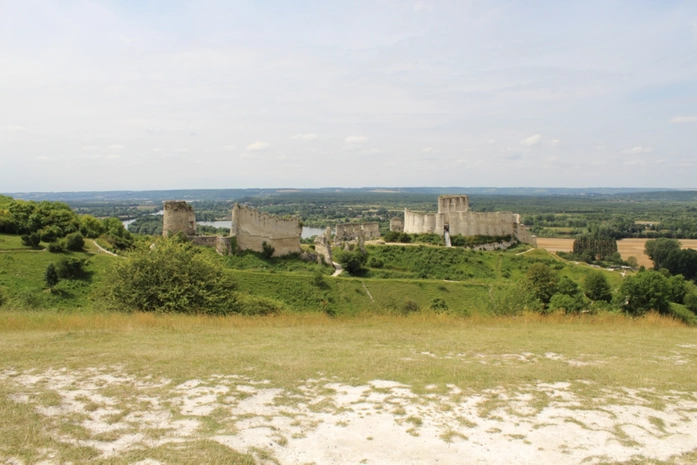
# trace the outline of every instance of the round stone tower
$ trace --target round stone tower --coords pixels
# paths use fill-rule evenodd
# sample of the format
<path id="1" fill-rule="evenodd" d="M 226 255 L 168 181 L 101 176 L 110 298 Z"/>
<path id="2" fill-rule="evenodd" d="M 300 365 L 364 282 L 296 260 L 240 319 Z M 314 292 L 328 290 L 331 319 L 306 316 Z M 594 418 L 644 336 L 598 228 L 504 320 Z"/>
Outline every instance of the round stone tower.
<path id="1" fill-rule="evenodd" d="M 175 235 L 181 232 L 185 235 L 191 236 L 196 234 L 196 228 L 195 213 L 192 206 L 183 201 L 166 201 L 164 204 L 163 231 L 163 236 L 166 237 L 171 235 Z"/>

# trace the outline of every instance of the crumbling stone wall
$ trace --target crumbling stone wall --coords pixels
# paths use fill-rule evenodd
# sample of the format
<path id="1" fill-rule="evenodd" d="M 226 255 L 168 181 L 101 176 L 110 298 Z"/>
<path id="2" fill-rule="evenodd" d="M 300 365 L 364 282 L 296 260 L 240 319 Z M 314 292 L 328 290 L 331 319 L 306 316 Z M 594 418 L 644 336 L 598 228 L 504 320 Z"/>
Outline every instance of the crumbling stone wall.
<path id="1" fill-rule="evenodd" d="M 324 263 L 331 265 L 333 261 L 331 249 L 331 228 L 327 227 L 323 235 L 317 235 L 314 240 L 315 250 L 318 256 L 318 262 L 324 261 Z"/>
<path id="2" fill-rule="evenodd" d="M 222 255 L 226 255 L 232 252 L 231 247 L 231 241 L 229 237 L 215 236 L 188 236 L 189 240 L 195 245 L 211 247 L 215 249 L 218 253 Z"/>
<path id="3" fill-rule="evenodd" d="M 358 239 L 360 234 L 366 240 L 380 237 L 379 227 L 379 223 L 348 223 L 346 224 L 340 224 L 336 226 L 336 233 L 335 240 L 336 242 L 349 241 Z"/>
<path id="4" fill-rule="evenodd" d="M 164 204 L 163 229 L 163 236 L 167 237 L 181 232 L 187 236 L 192 236 L 196 234 L 196 226 L 195 213 L 192 206 L 184 201 L 166 201 Z"/>
<path id="5" fill-rule="evenodd" d="M 302 229 L 298 219 L 283 219 L 235 203 L 232 212 L 232 219 L 231 236 L 236 237 L 238 248 L 242 250 L 251 250 L 259 252 L 263 252 L 263 241 L 274 247 L 274 257 L 301 252 L 300 241 Z"/>
<path id="6" fill-rule="evenodd" d="M 536 246 L 536 240 L 520 221 L 520 215 L 509 212 L 487 212 L 479 213 L 470 211 L 467 196 L 458 195 L 439 196 L 439 212 L 435 214 L 414 212 L 405 209 L 404 232 L 413 234 L 434 233 L 443 236 L 446 229 L 452 235 L 472 236 L 476 235 L 499 236 L 513 235 L 520 242 L 528 243 Z"/>
<path id="7" fill-rule="evenodd" d="M 390 219 L 390 231 L 397 232 L 404 232 L 404 222 L 401 218 L 395 217 Z"/>

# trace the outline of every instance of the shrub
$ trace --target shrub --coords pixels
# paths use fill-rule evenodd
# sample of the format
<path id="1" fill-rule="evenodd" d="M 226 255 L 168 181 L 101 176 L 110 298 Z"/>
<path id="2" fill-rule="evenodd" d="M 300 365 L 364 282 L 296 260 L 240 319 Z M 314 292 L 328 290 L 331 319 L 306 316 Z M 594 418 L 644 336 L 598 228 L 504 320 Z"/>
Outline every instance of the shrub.
<path id="1" fill-rule="evenodd" d="M 56 263 L 56 270 L 60 278 L 67 279 L 72 279 L 82 277 L 85 273 L 86 259 L 63 257 Z"/>
<path id="2" fill-rule="evenodd" d="M 447 311 L 449 307 L 447 303 L 444 299 L 440 298 L 436 298 L 432 300 L 432 301 L 429 308 L 434 311 L 438 312 L 442 312 Z"/>
<path id="3" fill-rule="evenodd" d="M 352 251 L 340 251 L 335 258 L 347 272 L 353 275 L 360 273 L 364 264 L 366 263 L 367 257 L 359 250 Z"/>
<path id="4" fill-rule="evenodd" d="M 79 232 L 68 234 L 65 238 L 65 246 L 67 250 L 74 251 L 81 251 L 84 247 L 84 239 L 83 235 Z"/>
<path id="5" fill-rule="evenodd" d="M 49 243 L 48 247 L 48 251 L 51 253 L 62 253 L 64 250 L 63 246 L 60 242 L 56 241 Z"/>
<path id="6" fill-rule="evenodd" d="M 47 287 L 51 290 L 58 284 L 59 280 L 58 273 L 56 267 L 53 263 L 49 263 L 47 267 L 44 272 L 43 278 L 45 283 Z"/>
<path id="7" fill-rule="evenodd" d="M 391 231 L 382 236 L 386 243 L 387 242 L 397 242 L 400 236 L 400 232 Z"/>
<path id="8" fill-rule="evenodd" d="M 239 311 L 236 295 L 233 291 L 235 287 L 230 275 L 218 262 L 214 261 L 200 249 L 187 242 L 180 241 L 175 238 L 162 238 L 151 248 L 143 245 L 125 258 L 115 263 L 106 276 L 104 294 L 108 304 L 114 308 L 145 311 L 224 314 Z"/>
<path id="9" fill-rule="evenodd" d="M 684 304 L 686 308 L 696 314 L 697 314 L 697 294 L 693 293 L 688 293 L 684 298 Z"/>
<path id="10" fill-rule="evenodd" d="M 406 300 L 404 303 L 403 308 L 403 312 L 406 313 L 410 313 L 419 311 L 420 307 L 419 307 L 418 303 L 412 300 Z"/>
<path id="11" fill-rule="evenodd" d="M 53 242 L 60 238 L 64 235 L 60 227 L 53 225 L 46 227 L 38 232 L 42 241 L 47 242 Z"/>
<path id="12" fill-rule="evenodd" d="M 21 240 L 23 245 L 31 247 L 38 247 L 40 243 L 40 237 L 38 233 L 35 232 L 30 234 L 21 236 Z"/>
<path id="13" fill-rule="evenodd" d="M 586 302 L 581 294 L 572 295 L 557 293 L 550 298 L 549 307 L 550 310 L 563 310 L 567 313 L 578 313 L 586 308 Z"/>
<path id="14" fill-rule="evenodd" d="M 557 290 L 557 284 L 559 280 L 558 276 L 544 263 L 534 263 L 528 270 L 523 281 L 525 287 L 532 296 L 538 299 L 544 304 L 548 303 Z"/>
<path id="15" fill-rule="evenodd" d="M 262 250 L 263 248 L 262 255 L 266 258 L 271 258 L 275 252 L 275 248 L 271 245 L 264 241 L 262 244 Z"/>
<path id="16" fill-rule="evenodd" d="M 383 267 L 384 266 L 384 262 L 379 258 L 375 257 L 370 257 L 370 258 L 367 263 L 369 267 L 379 269 Z"/>
<path id="17" fill-rule="evenodd" d="M 265 315 L 276 314 L 288 309 L 283 303 L 270 298 L 245 294 L 238 295 L 237 304 L 237 312 L 246 315 L 255 315 L 260 316 Z"/>

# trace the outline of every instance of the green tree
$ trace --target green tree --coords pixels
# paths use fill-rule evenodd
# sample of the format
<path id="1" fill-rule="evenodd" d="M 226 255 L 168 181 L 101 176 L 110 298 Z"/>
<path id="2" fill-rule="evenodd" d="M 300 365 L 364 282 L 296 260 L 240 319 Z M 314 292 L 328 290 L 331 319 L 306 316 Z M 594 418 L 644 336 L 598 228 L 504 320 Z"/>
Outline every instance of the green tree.
<path id="1" fill-rule="evenodd" d="M 159 239 L 153 247 L 143 245 L 128 255 L 126 259 L 117 261 L 107 274 L 105 281 L 105 298 L 110 306 L 120 309 L 159 312 L 203 313 L 224 314 L 239 311 L 238 300 L 234 292 L 235 284 L 229 272 L 208 254 L 190 243 L 173 237 Z"/>
<path id="2" fill-rule="evenodd" d="M 586 276 L 584 280 L 584 294 L 590 299 L 594 301 L 604 301 L 609 302 L 612 298 L 611 288 L 605 275 L 599 271 L 591 270 Z"/>
<path id="3" fill-rule="evenodd" d="M 556 292 L 559 279 L 557 275 L 545 263 L 534 263 L 528 270 L 523 281 L 525 287 L 535 299 L 539 299 L 544 305 L 548 304 L 551 298 Z"/>
<path id="4" fill-rule="evenodd" d="M 45 270 L 43 278 L 45 283 L 48 288 L 52 291 L 59 281 L 58 271 L 57 273 L 56 267 L 53 263 L 49 263 Z"/>
<path id="5" fill-rule="evenodd" d="M 697 314 L 697 294 L 693 292 L 689 292 L 685 297 L 684 300 L 684 304 L 686 308 L 687 308 L 694 313 Z"/>
<path id="6" fill-rule="evenodd" d="M 627 277 L 622 283 L 619 289 L 618 293 L 623 311 L 631 315 L 639 316 L 650 310 L 655 310 L 665 315 L 670 312 L 670 289 L 668 278 L 655 271 L 645 271 L 633 276 Z"/>
<path id="7" fill-rule="evenodd" d="M 265 241 L 263 242 L 262 243 L 262 255 L 266 258 L 271 258 L 275 252 L 275 248 L 270 244 L 269 244 Z"/>
<path id="8" fill-rule="evenodd" d="M 654 263 L 654 269 L 658 270 L 662 267 L 663 263 L 668 257 L 671 252 L 676 251 L 680 251 L 681 247 L 680 243 L 678 240 L 667 238 L 659 238 L 657 239 L 645 241 L 645 253 Z"/>
<path id="9" fill-rule="evenodd" d="M 80 231 L 84 237 L 91 238 L 96 238 L 105 232 L 104 228 L 101 221 L 91 215 L 83 215 L 79 217 L 80 223 Z"/>

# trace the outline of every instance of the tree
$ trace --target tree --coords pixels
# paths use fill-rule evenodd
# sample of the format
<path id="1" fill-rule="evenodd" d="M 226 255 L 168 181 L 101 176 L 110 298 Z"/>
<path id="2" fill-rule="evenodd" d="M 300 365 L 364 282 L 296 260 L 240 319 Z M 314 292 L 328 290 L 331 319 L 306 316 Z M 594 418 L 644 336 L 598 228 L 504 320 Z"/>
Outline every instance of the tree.
<path id="1" fill-rule="evenodd" d="M 657 239 L 645 241 L 645 253 L 654 263 L 654 269 L 658 270 L 662 267 L 663 263 L 671 252 L 676 251 L 680 251 L 681 247 L 680 243 L 678 240 L 667 238 L 659 238 Z"/>
<path id="2" fill-rule="evenodd" d="M 558 276 L 544 263 L 534 263 L 528 270 L 524 279 L 524 285 L 529 292 L 536 298 L 540 300 L 544 305 L 548 304 L 551 298 L 556 292 L 558 280 Z"/>
<path id="3" fill-rule="evenodd" d="M 91 238 L 96 238 L 104 232 L 104 228 L 101 221 L 91 215 L 83 215 L 79 218 L 80 220 L 80 231 L 84 237 Z"/>
<path id="4" fill-rule="evenodd" d="M 611 289 L 606 277 L 602 272 L 593 270 L 587 274 L 584 280 L 584 292 L 587 297 L 594 301 L 604 301 L 609 302 L 612 298 Z"/>
<path id="5" fill-rule="evenodd" d="M 54 264 L 53 263 L 49 263 L 45 270 L 43 278 L 46 285 L 52 291 L 59 281 L 58 273 Z"/>
<path id="6" fill-rule="evenodd" d="M 645 271 L 633 276 L 627 277 L 621 284 L 618 294 L 621 300 L 622 310 L 629 314 L 637 316 L 642 315 L 650 310 L 655 310 L 665 315 L 670 312 L 670 289 L 668 278 L 655 271 Z"/>
<path id="7" fill-rule="evenodd" d="M 692 292 L 686 295 L 684 299 L 684 304 L 686 308 L 696 314 L 697 314 L 697 294 L 696 294 Z"/>
<path id="8" fill-rule="evenodd" d="M 23 245 L 35 248 L 39 246 L 40 242 L 40 238 L 39 234 L 35 232 L 35 233 L 28 234 L 21 236 L 21 240 Z"/>
<path id="9" fill-rule="evenodd" d="M 693 280 L 697 278 L 697 250 L 691 249 L 678 249 L 669 251 L 661 263 L 661 267 L 670 271 L 670 273 L 675 275 L 682 274 L 686 279 Z"/>
<path id="10" fill-rule="evenodd" d="M 189 242 L 173 238 L 161 238 L 151 247 L 143 245 L 128 255 L 126 259 L 117 261 L 106 276 L 104 294 L 109 306 L 119 309 L 159 312 L 204 313 L 223 314 L 240 311 L 237 297 L 234 292 L 235 284 L 229 272 L 210 256 Z"/>

